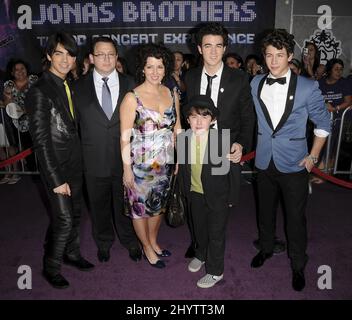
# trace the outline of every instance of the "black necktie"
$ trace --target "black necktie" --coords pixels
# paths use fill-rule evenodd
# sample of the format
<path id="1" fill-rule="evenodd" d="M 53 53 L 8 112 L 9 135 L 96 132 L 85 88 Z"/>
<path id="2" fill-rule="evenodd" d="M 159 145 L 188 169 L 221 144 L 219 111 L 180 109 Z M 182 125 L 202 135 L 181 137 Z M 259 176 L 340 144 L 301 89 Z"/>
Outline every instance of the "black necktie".
<path id="1" fill-rule="evenodd" d="M 286 83 L 286 77 L 278 78 L 269 78 L 269 76 L 266 80 L 266 83 L 269 85 L 271 85 L 275 83 L 276 82 L 282 85 Z"/>
<path id="2" fill-rule="evenodd" d="M 211 98 L 212 82 L 213 79 L 217 77 L 217 75 L 211 76 L 205 73 L 205 74 L 207 77 L 208 85 L 207 83 L 206 96 L 207 96 Z"/>

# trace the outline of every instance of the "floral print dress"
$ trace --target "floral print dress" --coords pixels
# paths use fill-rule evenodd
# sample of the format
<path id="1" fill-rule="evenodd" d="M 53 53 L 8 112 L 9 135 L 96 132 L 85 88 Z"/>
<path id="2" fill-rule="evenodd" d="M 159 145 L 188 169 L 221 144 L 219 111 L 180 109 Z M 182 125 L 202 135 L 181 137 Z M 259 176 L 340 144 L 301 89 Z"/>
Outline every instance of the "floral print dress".
<path id="1" fill-rule="evenodd" d="M 173 102 L 171 106 L 165 110 L 164 114 L 161 114 L 157 111 L 144 107 L 136 92 L 134 92 L 137 102 L 136 114 L 131 141 L 131 156 L 135 185 L 134 189 L 125 188 L 125 213 L 133 219 L 144 218 L 158 215 L 164 212 L 170 189 L 170 182 L 174 166 L 173 163 L 174 152 L 173 137 L 173 129 L 176 123 L 176 111 L 174 97 L 170 90 Z"/>
<path id="2" fill-rule="evenodd" d="M 26 113 L 25 107 L 24 103 L 26 95 L 31 86 L 39 79 L 36 75 L 29 75 L 28 78 L 28 84 L 26 88 L 22 90 L 17 89 L 15 82 L 13 80 L 9 80 L 4 83 L 4 90 L 7 91 L 11 92 L 12 100 L 15 103 L 23 110 L 25 114 L 20 117 L 20 119 L 12 119 L 12 121 L 15 127 L 21 132 L 28 132 L 29 128 L 29 123 L 28 116 Z"/>

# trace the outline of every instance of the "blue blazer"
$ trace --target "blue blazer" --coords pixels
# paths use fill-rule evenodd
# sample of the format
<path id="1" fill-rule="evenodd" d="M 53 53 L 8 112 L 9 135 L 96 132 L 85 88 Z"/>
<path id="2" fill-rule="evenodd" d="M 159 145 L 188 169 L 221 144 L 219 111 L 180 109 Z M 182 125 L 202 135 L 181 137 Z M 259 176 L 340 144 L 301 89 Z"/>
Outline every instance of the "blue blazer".
<path id="1" fill-rule="evenodd" d="M 317 129 L 322 129 L 330 133 L 330 116 L 325 106 L 323 97 L 316 81 L 291 73 L 285 109 L 284 113 L 276 128 L 274 130 L 268 110 L 266 106 L 260 97 L 261 91 L 268 75 L 258 75 L 251 81 L 252 94 L 257 115 L 258 127 L 258 131 L 255 163 L 256 167 L 263 170 L 267 169 L 272 157 L 277 169 L 281 172 L 286 173 L 297 172 L 303 169 L 299 164 L 302 159 L 308 154 L 306 135 L 306 126 L 308 117 L 315 124 Z"/>

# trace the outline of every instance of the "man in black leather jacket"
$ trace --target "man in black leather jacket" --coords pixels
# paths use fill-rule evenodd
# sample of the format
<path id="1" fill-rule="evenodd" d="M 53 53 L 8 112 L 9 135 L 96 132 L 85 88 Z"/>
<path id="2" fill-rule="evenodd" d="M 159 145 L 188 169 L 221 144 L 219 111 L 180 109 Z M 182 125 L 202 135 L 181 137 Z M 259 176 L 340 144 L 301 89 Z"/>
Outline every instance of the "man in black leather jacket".
<path id="1" fill-rule="evenodd" d="M 46 236 L 44 247 L 43 270 L 43 276 L 53 287 L 62 289 L 68 287 L 69 283 L 61 274 L 61 267 L 62 261 L 83 271 L 91 270 L 95 267 L 80 255 L 79 234 L 79 227 L 81 211 L 82 193 L 82 161 L 80 144 L 70 88 L 65 80 L 67 75 L 75 61 L 78 49 L 74 39 L 71 35 L 64 33 L 57 33 L 49 37 L 46 51 L 47 57 L 51 64 L 49 70 L 43 73 L 42 77 L 29 91 L 25 102 L 30 121 L 30 131 L 34 146 L 39 162 L 41 177 L 47 192 L 51 207 L 50 221 Z"/>

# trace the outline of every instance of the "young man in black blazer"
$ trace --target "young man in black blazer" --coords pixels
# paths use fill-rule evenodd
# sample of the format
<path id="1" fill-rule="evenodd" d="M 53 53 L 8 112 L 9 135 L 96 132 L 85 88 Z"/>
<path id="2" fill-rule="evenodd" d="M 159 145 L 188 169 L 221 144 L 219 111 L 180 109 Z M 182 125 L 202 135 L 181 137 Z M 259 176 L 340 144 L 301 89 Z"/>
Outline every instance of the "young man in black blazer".
<path id="1" fill-rule="evenodd" d="M 134 88 L 134 84 L 128 76 L 117 72 L 115 66 L 118 55 L 115 43 L 109 37 L 99 37 L 94 39 L 89 61 L 94 65 L 93 71 L 77 82 L 74 88 L 74 100 L 77 108 L 83 154 L 84 173 L 88 194 L 93 230 L 93 236 L 98 248 L 98 260 L 104 263 L 110 259 L 110 250 L 115 238 L 115 230 L 122 245 L 128 249 L 130 258 L 137 262 L 141 257 L 141 250 L 130 219 L 123 214 L 124 206 L 122 176 L 123 170 L 120 147 L 120 133 L 119 106 L 126 93 Z"/>
<path id="2" fill-rule="evenodd" d="M 69 283 L 61 274 L 61 261 L 83 271 L 91 270 L 94 266 L 82 257 L 80 253 L 79 236 L 79 226 L 81 213 L 82 191 L 82 161 L 80 144 L 76 121 L 76 115 L 72 101 L 72 93 L 65 79 L 75 61 L 78 49 L 73 37 L 65 33 L 57 33 L 49 37 L 47 48 L 47 58 L 51 63 L 49 68 L 29 91 L 27 95 L 25 104 L 29 115 L 30 125 L 30 132 L 39 163 L 40 174 L 48 195 L 51 207 L 50 223 L 47 231 L 44 248 L 45 252 L 43 260 L 43 274 L 46 279 L 53 287 L 62 289 L 68 287 Z"/>
<path id="3" fill-rule="evenodd" d="M 216 107 L 219 111 L 219 115 L 215 124 L 215 128 L 219 130 L 224 129 L 230 129 L 231 139 L 231 160 L 239 162 L 243 153 L 251 150 L 251 146 L 254 130 L 254 112 L 252 98 L 250 92 L 250 88 L 247 76 L 243 71 L 229 68 L 223 63 L 222 59 L 228 43 L 228 32 L 221 24 L 215 23 L 209 23 L 200 28 L 197 34 L 197 40 L 198 50 L 203 58 L 203 65 L 191 70 L 187 72 L 185 79 L 188 102 L 194 95 L 208 95 L 213 101 Z M 186 253 L 186 257 L 194 257 L 194 251 L 191 244 Z M 190 225 L 193 246 L 194 242 L 192 228 Z"/>

